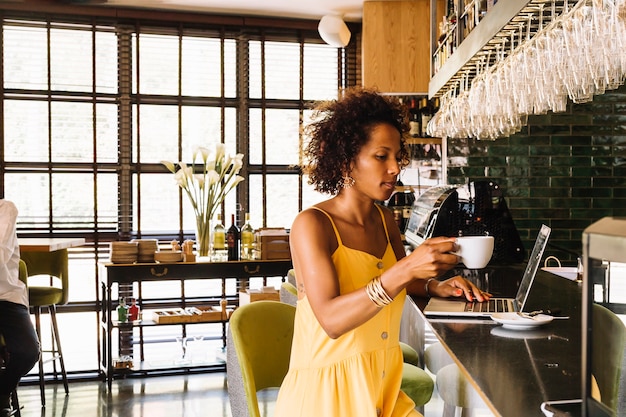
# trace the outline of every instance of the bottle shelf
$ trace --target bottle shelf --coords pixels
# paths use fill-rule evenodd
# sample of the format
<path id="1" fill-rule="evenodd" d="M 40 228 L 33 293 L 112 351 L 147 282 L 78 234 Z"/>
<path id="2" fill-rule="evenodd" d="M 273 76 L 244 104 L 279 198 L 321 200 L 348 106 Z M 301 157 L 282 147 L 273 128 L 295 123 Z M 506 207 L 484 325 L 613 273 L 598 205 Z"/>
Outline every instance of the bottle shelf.
<path id="1" fill-rule="evenodd" d="M 487 12 L 480 16 L 480 24 L 476 24 L 463 39 L 458 39 L 458 45 L 453 53 L 443 62 L 439 66 L 434 65 L 437 55 L 433 53 L 433 68 L 434 72 L 429 82 L 428 97 L 434 97 L 439 96 L 444 92 L 453 87 L 464 73 L 474 74 L 476 57 L 493 47 L 492 40 L 496 38 L 508 37 L 512 29 L 509 24 L 519 15 L 525 11 L 527 6 L 532 4 L 535 0 L 511 0 L 509 1 L 497 1 L 494 5 L 487 4 Z M 495 53 L 490 59 L 495 61 Z"/>
<path id="2" fill-rule="evenodd" d="M 441 138 L 429 137 L 411 137 L 406 140 L 407 145 L 413 145 L 434 144 L 439 144 L 443 143 Z"/>

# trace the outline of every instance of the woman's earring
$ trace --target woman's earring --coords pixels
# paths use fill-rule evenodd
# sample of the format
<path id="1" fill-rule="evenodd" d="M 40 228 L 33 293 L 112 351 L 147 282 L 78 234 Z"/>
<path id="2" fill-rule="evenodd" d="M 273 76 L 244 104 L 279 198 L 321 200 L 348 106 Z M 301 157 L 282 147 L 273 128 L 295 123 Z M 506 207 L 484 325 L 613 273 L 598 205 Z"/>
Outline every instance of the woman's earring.
<path id="1" fill-rule="evenodd" d="M 341 180 L 340 182 L 340 186 L 343 188 L 348 188 L 352 187 L 355 183 L 355 181 L 351 176 L 346 174 Z"/>

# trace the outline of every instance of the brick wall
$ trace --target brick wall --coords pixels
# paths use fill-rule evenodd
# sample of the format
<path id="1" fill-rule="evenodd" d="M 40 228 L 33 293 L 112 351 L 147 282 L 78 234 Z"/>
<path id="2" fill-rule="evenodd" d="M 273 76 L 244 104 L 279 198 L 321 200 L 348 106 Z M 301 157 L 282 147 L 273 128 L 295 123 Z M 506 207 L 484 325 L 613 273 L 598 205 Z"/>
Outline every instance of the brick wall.
<path id="1" fill-rule="evenodd" d="M 516 135 L 491 141 L 480 141 L 468 139 L 448 139 L 448 183 L 463 184 L 473 180 L 489 179 L 501 186 L 516 226 L 527 250 L 531 247 L 542 222 L 552 227 L 551 243 L 577 252 L 581 252 L 581 233 L 588 225 L 605 216 L 626 216 L 626 86 L 595 97 L 592 103 L 578 104 L 569 103 L 565 113 L 551 113 L 529 117 L 527 125 Z M 550 247 L 549 253 L 562 259 L 571 260 L 567 253 Z"/>

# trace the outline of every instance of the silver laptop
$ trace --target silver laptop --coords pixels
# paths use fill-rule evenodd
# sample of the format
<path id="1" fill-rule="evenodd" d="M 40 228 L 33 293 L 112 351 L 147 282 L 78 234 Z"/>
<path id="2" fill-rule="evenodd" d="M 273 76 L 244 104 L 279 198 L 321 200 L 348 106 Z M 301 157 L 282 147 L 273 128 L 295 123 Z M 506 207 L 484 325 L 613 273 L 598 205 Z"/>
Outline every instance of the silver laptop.
<path id="1" fill-rule="evenodd" d="M 536 240 L 515 298 L 492 298 L 487 302 L 468 302 L 464 299 L 439 298 L 435 297 L 431 298 L 424 311 L 427 316 L 466 316 L 470 317 L 489 316 L 494 313 L 501 312 L 522 312 L 524 307 L 540 264 L 543 253 L 547 244 L 551 228 L 545 225 L 542 225 Z"/>

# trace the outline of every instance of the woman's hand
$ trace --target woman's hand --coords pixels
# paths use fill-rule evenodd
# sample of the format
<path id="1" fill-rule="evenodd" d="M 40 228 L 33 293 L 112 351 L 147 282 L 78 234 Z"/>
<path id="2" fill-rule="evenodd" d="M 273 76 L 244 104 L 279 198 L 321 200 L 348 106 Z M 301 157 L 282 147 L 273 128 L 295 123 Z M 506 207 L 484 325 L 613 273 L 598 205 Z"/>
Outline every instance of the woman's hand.
<path id="1" fill-rule="evenodd" d="M 459 261 L 458 256 L 453 253 L 456 247 L 456 238 L 442 237 L 437 237 L 426 240 L 421 244 L 410 254 L 401 260 L 404 268 L 408 268 L 413 279 L 425 279 L 439 276 L 456 266 Z"/>
<path id="2" fill-rule="evenodd" d="M 481 302 L 489 300 L 493 296 L 489 293 L 481 291 L 479 288 L 469 281 L 460 276 L 456 276 L 443 281 L 438 281 L 434 280 L 429 283 L 428 291 L 431 296 L 444 297 L 459 297 L 464 296 L 469 301 L 476 301 Z"/>

